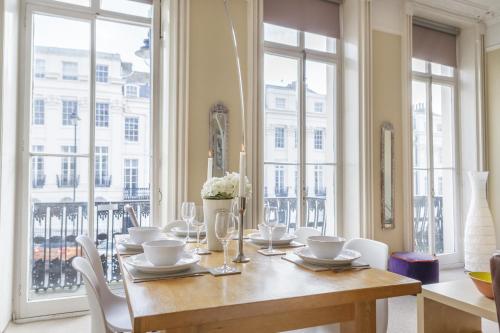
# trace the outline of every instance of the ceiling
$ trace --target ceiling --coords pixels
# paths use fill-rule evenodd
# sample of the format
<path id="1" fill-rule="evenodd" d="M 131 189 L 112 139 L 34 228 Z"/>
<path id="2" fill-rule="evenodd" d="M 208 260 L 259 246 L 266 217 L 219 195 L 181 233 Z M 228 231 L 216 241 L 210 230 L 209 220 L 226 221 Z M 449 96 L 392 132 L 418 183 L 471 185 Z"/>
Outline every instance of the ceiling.
<path id="1" fill-rule="evenodd" d="M 463 16 L 474 18 L 487 24 L 492 24 L 500 22 L 500 0 L 416 0 L 416 2 L 443 9 L 454 13 Z"/>

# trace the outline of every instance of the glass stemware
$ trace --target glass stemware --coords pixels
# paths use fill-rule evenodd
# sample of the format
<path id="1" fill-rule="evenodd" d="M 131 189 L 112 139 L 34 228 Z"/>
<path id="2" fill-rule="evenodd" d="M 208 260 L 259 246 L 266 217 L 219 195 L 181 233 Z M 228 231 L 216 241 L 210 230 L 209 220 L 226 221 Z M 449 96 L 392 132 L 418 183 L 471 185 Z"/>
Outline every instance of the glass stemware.
<path id="1" fill-rule="evenodd" d="M 204 249 L 203 250 L 200 246 L 200 234 L 204 225 L 204 217 L 203 206 L 196 206 L 195 209 L 195 217 L 191 220 L 191 224 L 195 229 L 197 234 L 197 238 L 196 240 L 197 244 L 195 250 L 194 248 L 194 253 L 199 254 L 208 254 L 209 252 Z"/>
<path id="2" fill-rule="evenodd" d="M 265 204 L 264 207 L 264 224 L 267 228 L 269 233 L 269 243 L 268 248 L 264 251 L 268 254 L 273 254 L 276 252 L 275 251 L 272 244 L 273 238 L 273 232 L 278 223 L 278 213 L 277 208 L 273 207 L 271 207 L 267 204 Z"/>
<path id="3" fill-rule="evenodd" d="M 232 239 L 236 232 L 236 223 L 234 215 L 232 213 L 225 210 L 217 211 L 215 225 L 215 233 L 218 240 L 222 243 L 224 252 L 224 264 L 221 266 L 214 269 L 217 273 L 225 274 L 237 272 L 237 269 L 228 265 L 228 261 L 227 257 L 228 247 L 229 241 Z"/>
<path id="4" fill-rule="evenodd" d="M 186 242 L 191 242 L 190 239 L 190 225 L 192 224 L 192 220 L 195 218 L 196 210 L 195 203 L 193 202 L 183 202 L 181 208 L 181 216 L 187 227 L 187 231 Z"/>

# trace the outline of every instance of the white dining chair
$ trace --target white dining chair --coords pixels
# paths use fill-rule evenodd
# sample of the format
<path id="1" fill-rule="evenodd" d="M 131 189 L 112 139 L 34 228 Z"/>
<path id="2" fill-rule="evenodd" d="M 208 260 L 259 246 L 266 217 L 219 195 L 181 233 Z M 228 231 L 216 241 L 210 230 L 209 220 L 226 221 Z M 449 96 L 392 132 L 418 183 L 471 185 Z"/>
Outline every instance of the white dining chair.
<path id="1" fill-rule="evenodd" d="M 297 237 L 296 241 L 303 244 L 307 244 L 307 238 L 313 236 L 317 236 L 321 235 L 321 231 L 318 230 L 314 228 L 308 227 L 300 227 L 294 232 Z"/>
<path id="2" fill-rule="evenodd" d="M 107 290 L 107 286 L 100 285 L 99 280 L 89 260 L 81 257 L 75 257 L 72 261 L 72 265 L 74 269 L 82 274 L 85 283 L 91 316 L 91 333 L 107 333 L 130 332 L 132 331 L 128 307 L 123 308 L 119 305 L 115 304 L 113 298 L 106 298 L 103 294 L 103 290 Z"/>
<path id="3" fill-rule="evenodd" d="M 116 328 L 115 332 L 126 332 L 131 331 L 131 322 L 127 302 L 125 297 L 114 294 L 109 287 L 104 276 L 104 272 L 99 254 L 92 240 L 87 236 L 81 235 L 76 238 L 77 243 L 82 246 L 84 253 L 93 272 L 98 292 L 100 303 L 104 312 L 105 320 L 112 327 Z M 99 319 L 92 314 L 92 322 Z M 90 302 L 90 295 L 89 297 L 89 304 Z"/>
<path id="4" fill-rule="evenodd" d="M 347 249 L 358 251 L 361 255 L 361 261 L 370 265 L 370 267 L 387 271 L 389 255 L 389 248 L 387 244 L 374 240 L 359 238 L 355 239 L 352 239 L 346 242 L 345 247 Z M 376 333 L 386 333 L 388 324 L 388 299 L 381 299 L 376 301 L 376 318 L 377 322 Z"/>
<path id="5" fill-rule="evenodd" d="M 383 270 L 387 270 L 389 254 L 389 247 L 384 243 L 368 239 L 356 238 L 346 242 L 344 248 L 358 251 L 362 256 L 360 260 L 364 263 L 369 264 L 371 267 Z M 376 300 L 376 333 L 386 333 L 388 324 L 388 300 L 386 299 Z M 332 325 L 327 325 L 291 331 L 286 331 L 289 333 L 326 333 L 339 332 L 340 330 L 338 324 L 330 324 Z"/>

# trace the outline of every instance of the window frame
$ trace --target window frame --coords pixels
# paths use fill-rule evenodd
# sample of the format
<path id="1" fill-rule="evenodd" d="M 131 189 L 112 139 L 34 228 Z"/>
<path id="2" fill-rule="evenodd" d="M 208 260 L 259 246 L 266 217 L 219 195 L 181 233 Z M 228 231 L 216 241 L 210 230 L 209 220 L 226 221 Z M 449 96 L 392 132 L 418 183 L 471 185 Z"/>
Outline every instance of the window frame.
<path id="1" fill-rule="evenodd" d="M 79 66 L 78 62 L 68 61 L 62 61 L 62 72 L 61 76 L 62 80 L 75 81 L 79 80 Z M 66 73 L 66 71 L 65 70 L 67 65 L 76 65 L 74 66 L 75 68 L 73 69 L 76 69 L 75 73 Z"/>
<path id="2" fill-rule="evenodd" d="M 286 128 L 283 126 L 276 126 L 274 129 L 274 145 L 275 149 L 284 150 L 286 145 L 285 135 L 286 131 Z"/>
<path id="3" fill-rule="evenodd" d="M 110 103 L 106 102 L 96 102 L 96 115 L 95 126 L 99 128 L 109 128 L 110 113 L 109 111 L 110 107 Z M 99 106 L 106 105 L 105 112 L 106 113 L 100 113 L 104 110 L 101 110 Z"/>
<path id="4" fill-rule="evenodd" d="M 87 7 L 50 0 L 22 0 L 22 16 L 25 17 L 24 24 L 20 26 L 20 91 L 22 98 L 20 102 L 22 129 L 19 133 L 19 139 L 25 148 L 29 146 L 32 111 L 32 88 L 34 64 L 32 44 L 33 38 L 33 15 L 38 14 L 90 22 L 91 31 L 95 32 L 96 19 L 129 23 L 129 24 L 151 28 L 151 94 L 150 98 L 151 118 L 151 131 L 146 134 L 150 136 L 151 152 L 151 162 L 148 167 L 151 177 L 151 220 L 155 225 L 159 225 L 161 209 L 165 204 L 161 201 L 160 176 L 159 160 L 162 147 L 160 129 L 163 125 L 160 110 L 162 100 L 159 96 L 162 75 L 159 70 L 163 61 L 160 56 L 164 51 L 160 46 L 160 13 L 162 6 L 159 0 L 144 0 L 152 3 L 152 17 L 143 17 L 99 9 L 99 0 L 90 0 L 91 6 Z M 31 190 L 31 166 L 30 159 L 35 156 L 61 157 L 67 155 L 59 152 L 53 153 L 33 152 L 29 147 L 21 150 L 22 165 L 21 172 L 18 173 L 18 181 L 22 189 L 20 196 L 21 203 L 16 209 L 23 223 L 16 224 L 16 231 L 19 245 L 16 257 L 20 269 L 16 270 L 16 277 L 19 281 L 18 290 L 14 299 L 14 311 L 18 319 L 37 317 L 51 316 L 55 314 L 88 311 L 88 305 L 83 294 L 71 297 L 44 300 L 30 301 L 28 297 L 30 278 L 30 270 L 26 261 L 29 256 L 29 237 L 31 228 L 27 223 L 31 218 L 31 211 L 24 206 L 29 202 Z M 74 158 L 86 158 L 88 162 L 88 179 L 92 182 L 94 176 L 93 171 L 95 138 L 90 138 L 88 153 L 67 154 Z M 94 234 L 95 221 L 94 192 L 93 187 L 89 185 L 88 198 L 89 207 L 88 216 L 88 234 Z M 90 84 L 90 92 L 89 123 L 91 127 L 95 125 L 95 85 Z M 95 48 L 95 37 L 91 37 L 89 82 L 95 81 L 95 55 L 91 53 Z M 171 10 L 176 10 L 172 4 L 167 3 L 165 7 Z M 176 17 L 176 12 L 166 13 Z"/>
<path id="5" fill-rule="evenodd" d="M 124 119 L 124 139 L 125 143 L 137 143 L 140 141 L 139 138 L 140 124 L 139 117 L 135 116 L 126 116 Z M 128 122 L 130 121 L 133 120 L 135 124 L 129 124 Z"/>
<path id="6" fill-rule="evenodd" d="M 96 64 L 96 76 L 95 74 L 96 79 L 96 83 L 109 83 L 109 65 L 103 64 Z M 105 71 L 101 69 L 105 67 Z M 105 80 L 100 80 L 103 78 L 105 78 Z"/>
<path id="7" fill-rule="evenodd" d="M 413 69 L 413 57 L 410 61 L 411 69 L 411 77 L 412 83 L 416 81 L 426 84 L 426 127 L 424 130 L 426 134 L 426 143 L 427 147 L 425 154 L 427 161 L 427 165 L 423 168 L 414 168 L 414 161 L 411 166 L 412 178 L 412 191 L 411 195 L 413 207 L 415 188 L 413 172 L 416 170 L 424 170 L 428 172 L 424 179 L 425 188 L 423 192 L 428 192 L 427 197 L 427 204 L 429 208 L 428 218 L 429 228 L 428 234 L 429 240 L 429 252 L 438 256 L 443 264 L 451 264 L 459 261 L 461 254 L 460 234 L 461 220 L 461 212 L 459 208 L 460 204 L 461 190 L 459 183 L 460 171 L 459 126 L 458 93 L 459 81 L 458 69 L 453 67 L 453 76 L 445 76 L 432 73 L 432 63 L 425 60 L 425 72 L 418 71 Z M 451 253 L 435 254 L 435 243 L 432 237 L 435 233 L 435 209 L 433 200 L 436 196 L 434 177 L 436 170 L 452 170 L 454 193 L 453 204 L 454 224 L 455 252 Z M 432 84 L 447 86 L 451 88 L 453 95 L 452 99 L 453 103 L 452 110 L 452 141 L 453 150 L 452 167 L 434 167 L 434 160 L 435 155 L 434 148 L 433 122 L 432 89 Z M 411 138 L 417 129 L 413 120 L 413 111 L 412 109 L 411 122 Z M 415 158 L 413 151 L 414 147 L 412 142 L 412 158 Z M 412 246 L 414 246 L 415 237 L 412 240 Z M 414 221 L 412 218 L 412 229 L 414 226 Z"/>
<path id="8" fill-rule="evenodd" d="M 35 97 L 33 101 L 33 108 L 32 125 L 38 126 L 42 126 L 45 125 L 45 100 L 41 97 Z M 37 108 L 41 107 L 41 110 Z"/>
<path id="9" fill-rule="evenodd" d="M 342 227 L 340 222 L 342 214 L 341 181 L 342 177 L 341 162 L 342 133 L 339 126 L 341 122 L 342 80 L 342 47 L 341 38 L 335 39 L 336 44 L 335 53 L 321 51 L 305 48 L 305 31 L 297 31 L 297 46 L 265 40 L 263 32 L 260 38 L 263 46 L 262 51 L 262 60 L 266 54 L 298 60 L 298 121 L 297 125 L 298 137 L 299 161 L 297 165 L 299 172 L 297 195 L 298 201 L 303 203 L 297 205 L 297 218 L 300 226 L 306 226 L 307 221 L 307 211 L 305 204 L 307 197 L 307 173 L 306 150 L 307 142 L 306 127 L 307 113 L 314 113 L 314 105 L 311 111 L 307 106 L 307 96 L 305 84 L 306 66 L 307 60 L 335 66 L 336 93 L 336 113 L 334 119 L 336 125 L 334 138 L 335 152 L 335 163 L 321 163 L 321 165 L 331 165 L 334 169 L 334 208 L 333 225 L 326 224 L 325 232 L 337 234 L 341 231 Z M 260 86 L 262 111 L 264 119 L 266 91 L 264 82 Z M 264 140 L 265 124 L 261 122 L 262 131 L 258 140 Z M 262 168 L 266 166 L 278 163 L 264 161 L 258 166 Z M 259 193 L 261 197 L 260 201 L 264 202 L 264 183 Z M 264 148 L 262 143 L 260 155 L 264 156 Z M 260 28 L 264 31 L 263 21 Z M 265 71 L 263 64 L 261 72 Z"/>

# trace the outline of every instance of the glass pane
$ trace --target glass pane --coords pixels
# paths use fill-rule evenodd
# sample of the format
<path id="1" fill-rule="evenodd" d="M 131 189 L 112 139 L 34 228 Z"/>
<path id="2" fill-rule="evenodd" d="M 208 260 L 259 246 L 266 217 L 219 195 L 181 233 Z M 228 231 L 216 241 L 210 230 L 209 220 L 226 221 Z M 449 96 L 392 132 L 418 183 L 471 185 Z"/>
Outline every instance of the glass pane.
<path id="1" fill-rule="evenodd" d="M 264 59 L 265 106 L 264 115 L 264 126 L 265 130 L 264 145 L 264 201 L 279 208 L 280 222 L 287 224 L 289 229 L 295 230 L 297 221 L 297 195 L 299 186 L 298 177 L 299 132 L 297 127 L 298 121 L 298 89 L 297 85 L 299 62 L 295 59 L 265 54 Z"/>
<path id="2" fill-rule="evenodd" d="M 424 60 L 419 59 L 415 58 L 412 58 L 412 70 L 418 72 L 426 73 L 427 71 L 427 62 Z"/>
<path id="3" fill-rule="evenodd" d="M 123 218 L 119 218 L 125 204 L 132 204 L 141 223 L 149 224 L 150 211 L 151 114 L 150 49 L 137 53 L 144 44 L 144 39 L 148 40 L 150 29 L 134 25 L 98 20 L 96 26 L 97 46 L 96 71 L 96 85 L 95 172 L 95 196 L 98 227 L 104 238 L 106 231 L 106 221 L 111 221 L 110 227 L 113 233 L 125 232 L 131 223 L 127 212 Z M 129 93 L 126 87 L 135 87 L 134 94 Z M 107 249 L 108 243 L 102 245 L 102 251 Z M 108 272 L 110 279 L 112 272 Z"/>
<path id="4" fill-rule="evenodd" d="M 31 194 L 30 205 L 31 209 L 30 234 L 31 249 L 30 254 L 31 271 L 29 290 L 29 300 L 36 300 L 52 298 L 71 297 L 83 293 L 82 287 L 82 279 L 71 266 L 71 259 L 80 254 L 75 240 L 78 235 L 88 233 L 88 158 L 35 156 L 31 158 Z M 42 152 L 43 147 L 38 145 L 31 148 L 36 152 Z"/>
<path id="5" fill-rule="evenodd" d="M 101 0 L 101 7 L 102 9 L 116 12 L 124 14 L 132 15 L 150 18 L 152 15 L 153 8 L 152 5 L 133 1 L 134 0 Z"/>
<path id="6" fill-rule="evenodd" d="M 432 100 L 433 122 L 433 147 L 434 167 L 439 168 L 449 168 L 453 167 L 454 147 L 453 141 L 454 135 L 453 98 L 453 91 L 452 87 L 438 84 L 432 84 Z"/>
<path id="7" fill-rule="evenodd" d="M 306 161 L 307 166 L 306 171 L 306 225 L 320 229 L 323 232 L 333 233 L 334 229 L 335 185 L 336 142 L 335 137 L 337 107 L 336 86 L 336 65 L 312 61 L 306 61 L 306 127 L 305 131 Z"/>
<path id="8" fill-rule="evenodd" d="M 435 170 L 434 175 L 434 187 L 435 193 L 434 202 L 435 224 L 435 248 L 436 254 L 455 253 L 455 232 L 454 195 L 455 191 L 453 177 L 454 179 L 454 170 Z"/>
<path id="9" fill-rule="evenodd" d="M 431 63 L 431 71 L 433 75 L 436 75 L 449 77 L 453 77 L 454 73 L 454 68 L 449 66 L 439 64 L 435 63 Z"/>
<path id="10" fill-rule="evenodd" d="M 264 40 L 267 41 L 294 46 L 298 46 L 298 37 L 299 35 L 297 30 L 292 29 L 275 25 L 264 23 Z"/>
<path id="11" fill-rule="evenodd" d="M 77 5 L 89 7 L 90 5 L 90 0 L 57 0 L 55 1 L 62 2 Z"/>
<path id="12" fill-rule="evenodd" d="M 414 168 L 428 168 L 427 161 L 428 150 L 427 143 L 427 117 L 426 112 L 427 98 L 427 92 L 426 83 L 418 81 L 413 81 L 412 86 L 412 119 L 413 153 L 413 164 Z"/>
<path id="13" fill-rule="evenodd" d="M 337 39 L 312 33 L 305 32 L 305 48 L 307 49 L 331 53 L 336 53 L 336 43 Z"/>
<path id="14" fill-rule="evenodd" d="M 413 169 L 413 205 L 414 239 L 415 251 L 422 252 L 429 252 L 429 217 L 428 196 L 429 192 L 428 187 L 428 170 L 419 170 Z"/>
<path id="15" fill-rule="evenodd" d="M 88 154 L 89 107 L 90 93 L 89 79 L 90 75 L 90 24 L 86 22 L 36 14 L 33 18 L 34 22 L 33 43 L 33 64 L 32 119 L 30 132 L 32 145 L 42 145 L 46 153 L 61 153 L 61 146 L 76 146 L 76 154 Z M 71 30 L 71 34 L 64 33 Z"/>

